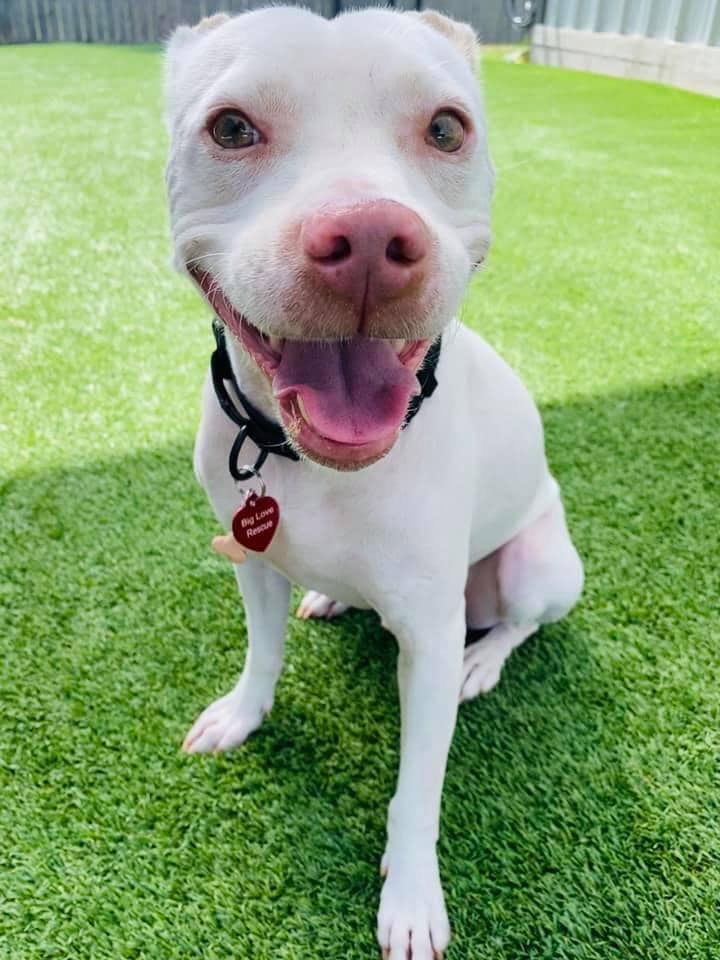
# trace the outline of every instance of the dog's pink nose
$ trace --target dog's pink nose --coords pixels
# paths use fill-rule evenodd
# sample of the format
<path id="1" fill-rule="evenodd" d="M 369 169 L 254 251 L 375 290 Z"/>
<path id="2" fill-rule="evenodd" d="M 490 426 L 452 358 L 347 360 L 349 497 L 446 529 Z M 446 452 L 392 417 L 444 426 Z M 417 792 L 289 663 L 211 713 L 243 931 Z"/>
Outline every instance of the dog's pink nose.
<path id="1" fill-rule="evenodd" d="M 316 273 L 331 289 L 352 301 L 359 310 L 367 310 L 399 296 L 421 283 L 425 275 L 430 241 L 428 230 L 419 216 L 401 204 L 387 199 L 360 203 L 350 207 L 327 207 L 303 221 L 301 232 L 304 255 Z"/>

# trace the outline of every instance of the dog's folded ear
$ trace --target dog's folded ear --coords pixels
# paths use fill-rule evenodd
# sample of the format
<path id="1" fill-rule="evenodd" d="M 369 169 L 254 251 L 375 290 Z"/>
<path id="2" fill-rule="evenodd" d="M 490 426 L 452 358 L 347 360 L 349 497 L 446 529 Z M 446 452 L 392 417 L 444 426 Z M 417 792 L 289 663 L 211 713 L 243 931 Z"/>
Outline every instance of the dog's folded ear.
<path id="1" fill-rule="evenodd" d="M 206 17 L 201 20 L 193 27 L 182 25 L 177 27 L 170 37 L 167 45 L 169 52 L 173 47 L 181 48 L 193 43 L 197 40 L 199 35 L 205 34 L 221 26 L 230 19 L 229 15 L 224 13 L 218 13 L 211 16 Z"/>
<path id="2" fill-rule="evenodd" d="M 204 33 L 217 28 L 230 19 L 229 15 L 225 13 L 216 13 L 216 14 L 203 18 L 199 23 L 192 28 L 195 33 Z"/>
<path id="3" fill-rule="evenodd" d="M 421 21 L 447 38 L 462 54 L 474 70 L 476 68 L 479 50 L 479 40 L 473 28 L 469 24 L 454 20 L 434 10 L 428 9 L 421 12 L 412 11 L 405 14 Z"/>
<path id="4" fill-rule="evenodd" d="M 224 13 L 218 13 L 211 16 L 206 17 L 193 27 L 183 25 L 177 27 L 171 35 L 166 46 L 166 54 L 168 65 L 172 69 L 177 61 L 182 57 L 183 52 L 190 48 L 207 34 L 221 26 L 229 20 L 230 16 Z"/>

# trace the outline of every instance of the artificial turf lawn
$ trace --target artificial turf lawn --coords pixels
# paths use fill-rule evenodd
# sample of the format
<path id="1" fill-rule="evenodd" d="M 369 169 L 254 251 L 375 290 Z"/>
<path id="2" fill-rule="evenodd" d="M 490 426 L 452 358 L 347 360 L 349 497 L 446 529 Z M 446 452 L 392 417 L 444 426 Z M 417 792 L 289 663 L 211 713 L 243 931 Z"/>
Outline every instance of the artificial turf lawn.
<path id="1" fill-rule="evenodd" d="M 0 49 L 1 416 L 0 635 L 0 955 L 4 960 L 228 957 L 257 960 L 372 957 L 385 813 L 396 771 L 398 728 L 393 643 L 370 614 L 351 614 L 338 625 L 291 622 L 286 665 L 274 712 L 243 750 L 218 758 L 185 757 L 178 746 L 196 712 L 232 684 L 245 652 L 243 618 L 230 569 L 207 548 L 215 523 L 191 472 L 191 446 L 211 341 L 208 317 L 188 285 L 169 272 L 162 176 L 165 141 L 160 115 L 158 51 L 57 46 Z M 440 856 L 454 940 L 449 957 L 471 960 L 701 960 L 720 956 L 719 476 L 720 350 L 720 103 L 666 88 L 490 61 L 484 74 L 498 180 L 492 262 L 473 284 L 463 315 L 517 367 L 542 403 L 551 463 L 562 484 L 573 534 L 588 567 L 584 601 L 565 622 L 545 630 L 514 655 L 496 692 L 461 709 L 445 787 Z"/>

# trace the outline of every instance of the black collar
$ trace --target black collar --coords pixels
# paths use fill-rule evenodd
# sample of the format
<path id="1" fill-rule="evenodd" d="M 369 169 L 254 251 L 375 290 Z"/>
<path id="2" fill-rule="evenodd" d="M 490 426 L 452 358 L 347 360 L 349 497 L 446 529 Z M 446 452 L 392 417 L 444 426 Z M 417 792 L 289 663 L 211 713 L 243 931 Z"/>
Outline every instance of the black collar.
<path id="1" fill-rule="evenodd" d="M 269 419 L 252 404 L 241 390 L 234 375 L 226 345 L 224 327 L 216 320 L 213 324 L 216 348 L 211 357 L 211 374 L 216 397 L 223 411 L 240 428 L 229 454 L 229 471 L 236 481 L 249 480 L 253 473 L 238 466 L 238 457 L 243 443 L 248 436 L 260 451 L 252 470 L 259 471 L 270 453 L 295 461 L 299 460 L 299 456 L 289 443 L 281 425 Z M 416 374 L 421 388 L 420 392 L 411 399 L 403 429 L 408 425 L 418 412 L 425 398 L 430 397 L 437 386 L 435 372 L 439 359 L 441 347 L 440 336 L 428 349 L 424 362 Z M 226 381 L 230 383 L 245 412 L 238 410 L 225 385 Z"/>

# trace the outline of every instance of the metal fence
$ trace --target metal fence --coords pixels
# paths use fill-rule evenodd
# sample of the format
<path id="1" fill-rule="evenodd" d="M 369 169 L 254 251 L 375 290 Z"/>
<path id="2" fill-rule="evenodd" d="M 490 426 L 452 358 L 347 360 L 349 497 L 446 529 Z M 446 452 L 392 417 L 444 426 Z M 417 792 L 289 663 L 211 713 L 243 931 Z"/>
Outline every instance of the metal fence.
<path id="1" fill-rule="evenodd" d="M 548 26 L 617 34 L 636 35 L 670 41 L 720 46 L 720 0 L 548 0 L 543 22 Z"/>
<path id="2" fill-rule="evenodd" d="M 179 23 L 193 24 L 203 17 L 219 11 L 236 13 L 267 5 L 269 0 L 168 0 L 0 0 L 0 43 L 69 42 L 134 43 L 153 43 L 163 40 Z M 396 0 L 388 5 L 403 9 L 420 9 L 427 6 L 472 24 L 486 43 L 509 42 L 518 38 L 506 15 L 504 0 Z M 308 7 L 329 18 L 344 9 L 375 5 L 369 0 L 304 0 L 300 5 Z"/>

